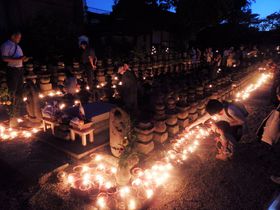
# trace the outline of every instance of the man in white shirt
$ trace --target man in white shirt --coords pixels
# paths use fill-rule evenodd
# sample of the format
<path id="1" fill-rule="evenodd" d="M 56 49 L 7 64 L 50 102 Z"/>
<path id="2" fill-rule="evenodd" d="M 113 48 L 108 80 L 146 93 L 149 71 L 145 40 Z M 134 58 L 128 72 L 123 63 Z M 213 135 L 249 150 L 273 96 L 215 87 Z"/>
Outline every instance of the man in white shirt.
<path id="1" fill-rule="evenodd" d="M 10 39 L 3 43 L 0 48 L 1 50 L 1 57 L 4 62 L 7 63 L 7 80 L 9 91 L 14 94 L 16 94 L 16 92 L 21 90 L 23 82 L 23 62 L 25 62 L 29 60 L 29 58 L 25 57 L 22 50 L 20 46 L 18 45 L 21 40 L 21 33 L 19 32 L 14 32 L 13 34 L 12 32 Z"/>
<path id="2" fill-rule="evenodd" d="M 14 32 L 13 34 L 12 32 L 10 39 L 3 43 L 0 48 L 1 54 L 1 58 L 7 65 L 7 71 L 6 75 L 7 79 L 8 90 L 10 94 L 14 108 L 14 115 L 18 115 L 19 110 L 19 106 L 18 105 L 22 99 L 21 98 L 23 86 L 23 77 L 24 73 L 23 66 L 23 62 L 27 62 L 30 58 L 25 57 L 22 50 L 20 46 L 18 45 L 21 40 L 21 33 L 19 32 Z"/>

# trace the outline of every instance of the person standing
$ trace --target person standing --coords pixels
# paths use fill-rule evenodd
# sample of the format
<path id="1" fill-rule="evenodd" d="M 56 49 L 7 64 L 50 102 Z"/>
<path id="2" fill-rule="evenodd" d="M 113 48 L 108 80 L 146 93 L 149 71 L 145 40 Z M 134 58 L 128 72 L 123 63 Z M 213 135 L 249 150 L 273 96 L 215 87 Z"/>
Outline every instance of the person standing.
<path id="1" fill-rule="evenodd" d="M 10 39 L 3 43 L 0 48 L 1 50 L 1 55 L 2 61 L 4 61 L 7 65 L 7 75 L 6 73 L 7 80 L 8 90 L 12 100 L 13 110 L 13 114 L 16 118 L 19 113 L 20 109 L 19 105 L 22 99 L 21 98 L 23 86 L 23 76 L 24 74 L 23 63 L 28 61 L 31 58 L 24 56 L 23 52 L 19 44 L 21 40 L 22 36 L 20 32 L 13 32 L 10 37 Z M 14 122 L 10 122 L 13 127 L 16 123 Z"/>
<path id="2" fill-rule="evenodd" d="M 122 84 L 120 88 L 121 92 L 121 95 L 125 108 L 130 114 L 135 115 L 136 115 L 138 105 L 137 100 L 137 80 L 135 75 L 134 72 L 131 71 L 128 65 L 129 64 L 124 63 L 120 68 L 119 66 L 118 72 L 121 76 L 122 74 Z"/>
<path id="3" fill-rule="evenodd" d="M 82 48 L 81 61 L 85 69 L 87 78 L 88 85 L 92 91 L 93 87 L 94 71 L 96 70 L 96 66 L 97 60 L 94 49 L 90 47 L 88 42 L 84 41 L 82 41 L 81 40 L 80 45 L 81 50 Z"/>

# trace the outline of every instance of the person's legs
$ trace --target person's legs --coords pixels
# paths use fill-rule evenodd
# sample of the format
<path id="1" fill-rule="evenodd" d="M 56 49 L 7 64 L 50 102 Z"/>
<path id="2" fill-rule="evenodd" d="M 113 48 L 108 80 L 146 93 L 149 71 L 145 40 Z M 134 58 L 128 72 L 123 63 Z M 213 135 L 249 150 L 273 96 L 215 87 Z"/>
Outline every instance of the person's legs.
<path id="1" fill-rule="evenodd" d="M 23 79 L 24 74 L 23 69 L 18 69 L 17 72 L 17 80 L 15 94 L 15 117 L 17 117 L 21 115 L 23 113 L 21 113 L 23 105 L 23 101 L 22 97 L 24 85 L 23 84 L 24 77 Z"/>
<path id="2" fill-rule="evenodd" d="M 232 133 L 237 143 L 238 142 L 241 140 L 243 134 L 242 131 L 242 126 L 240 125 L 236 125 L 238 126 L 231 126 Z"/>
<path id="3" fill-rule="evenodd" d="M 9 94 L 10 95 L 12 104 L 10 108 L 10 126 L 13 127 L 17 126 L 17 119 L 16 119 L 20 114 L 20 105 L 22 102 L 22 96 L 21 96 L 23 85 L 23 70 L 21 69 L 12 68 L 8 68 L 7 73 L 7 82 Z"/>
<path id="4" fill-rule="evenodd" d="M 225 149 L 220 141 L 219 140 L 216 144 L 217 152 L 216 159 L 225 161 L 226 159 L 227 161 L 227 156 L 225 155 L 224 150 Z"/>
<path id="5" fill-rule="evenodd" d="M 88 67 L 86 70 L 87 81 L 88 85 L 89 86 L 92 91 L 94 87 L 93 86 L 94 73 L 93 70 Z"/>
<path id="6" fill-rule="evenodd" d="M 18 84 L 17 70 L 13 68 L 9 68 L 9 66 L 7 70 L 7 75 L 6 75 L 8 90 L 12 98 L 13 97 L 14 99 L 17 90 Z"/>

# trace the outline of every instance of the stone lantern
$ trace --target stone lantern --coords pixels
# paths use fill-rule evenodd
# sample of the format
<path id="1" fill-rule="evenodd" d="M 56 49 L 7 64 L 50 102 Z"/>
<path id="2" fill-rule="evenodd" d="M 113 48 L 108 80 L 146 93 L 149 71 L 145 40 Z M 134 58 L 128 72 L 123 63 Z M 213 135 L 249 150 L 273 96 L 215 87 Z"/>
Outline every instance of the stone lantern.
<path id="1" fill-rule="evenodd" d="M 154 140 L 160 143 L 164 143 L 168 138 L 168 134 L 167 130 L 166 121 L 165 107 L 163 103 L 159 101 L 158 101 L 155 106 L 154 124 L 155 128 L 154 129 Z"/>
<path id="2" fill-rule="evenodd" d="M 112 81 L 113 80 L 114 74 L 114 68 L 113 63 L 111 58 L 110 58 L 108 59 L 107 60 L 107 69 L 106 74 L 111 77 Z"/>
<path id="3" fill-rule="evenodd" d="M 66 78 L 66 76 L 64 70 L 65 72 L 65 67 L 64 62 L 58 62 L 57 67 L 57 80 L 59 85 L 63 85 Z"/>
<path id="4" fill-rule="evenodd" d="M 167 118 L 166 122 L 167 126 L 167 128 L 169 136 L 173 137 L 174 136 L 179 133 L 178 117 L 177 119 L 178 110 L 176 108 L 176 103 L 175 99 L 171 97 L 172 98 L 168 98 L 167 103 L 167 108 L 168 108 L 166 112 Z"/>
<path id="5" fill-rule="evenodd" d="M 136 124 L 135 131 L 137 139 L 135 146 L 135 150 L 138 152 L 143 154 L 147 154 L 153 151 L 154 147 L 153 137 L 154 127 L 153 123 L 152 123 L 148 121 L 140 121 L 137 125 Z"/>
<path id="6" fill-rule="evenodd" d="M 97 80 L 99 84 L 99 85 L 104 84 L 104 86 L 106 81 L 105 76 L 105 71 L 102 65 L 102 61 L 100 59 L 97 63 Z"/>
<path id="7" fill-rule="evenodd" d="M 198 103 L 194 102 L 192 103 L 191 104 L 189 112 L 189 122 L 192 123 L 198 119 L 198 115 L 197 110 Z"/>
<path id="8" fill-rule="evenodd" d="M 33 64 L 29 63 L 31 64 L 26 64 L 25 69 L 26 67 L 27 75 L 25 76 L 25 80 L 30 80 L 34 83 L 32 84 L 36 84 L 37 76 L 38 75 L 34 74 L 33 69 L 34 71 Z"/>
<path id="9" fill-rule="evenodd" d="M 187 103 L 185 94 L 184 96 L 184 91 L 183 94 L 180 95 L 180 99 L 176 106 L 178 111 L 178 116 L 177 114 L 178 119 L 178 123 L 181 130 L 185 129 L 189 124 L 189 120 L 188 115 L 189 117 L 189 112 L 190 108 L 188 104 Z"/>
<path id="10" fill-rule="evenodd" d="M 77 80 L 82 80 L 83 78 L 82 74 L 83 72 L 80 68 L 80 64 L 77 62 L 73 62 L 72 74 L 74 75 Z"/>
<path id="11" fill-rule="evenodd" d="M 46 65 L 42 65 L 40 71 L 39 76 L 40 74 L 39 78 L 40 82 L 40 88 L 43 93 L 48 93 L 52 91 L 51 76 L 51 74 L 47 71 L 47 67 Z"/>

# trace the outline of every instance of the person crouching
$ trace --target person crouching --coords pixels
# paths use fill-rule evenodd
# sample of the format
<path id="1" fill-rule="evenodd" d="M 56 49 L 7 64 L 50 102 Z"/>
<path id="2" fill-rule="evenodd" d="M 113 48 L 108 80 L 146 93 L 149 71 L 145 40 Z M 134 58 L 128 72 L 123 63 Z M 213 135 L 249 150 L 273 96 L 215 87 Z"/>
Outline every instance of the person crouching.
<path id="1" fill-rule="evenodd" d="M 233 158 L 235 149 L 236 141 L 232 133 L 231 128 L 229 123 L 225 121 L 220 121 L 215 123 L 215 133 L 218 134 L 216 138 L 215 137 L 216 142 L 217 152 L 216 159 L 225 161 Z"/>
<path id="2" fill-rule="evenodd" d="M 234 102 L 230 103 L 226 101 L 220 102 L 219 100 L 211 99 L 213 100 L 209 100 L 208 104 L 206 106 L 206 112 L 218 122 L 219 121 L 225 121 L 229 123 L 233 134 L 237 142 L 239 142 L 242 137 L 243 134 L 247 133 L 248 130 L 247 119 L 249 113 L 248 112 L 243 104 L 236 102 Z"/>

